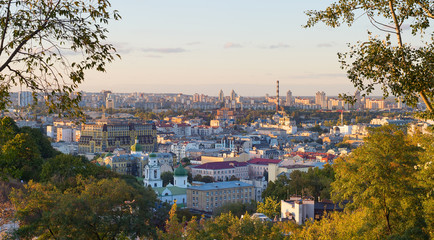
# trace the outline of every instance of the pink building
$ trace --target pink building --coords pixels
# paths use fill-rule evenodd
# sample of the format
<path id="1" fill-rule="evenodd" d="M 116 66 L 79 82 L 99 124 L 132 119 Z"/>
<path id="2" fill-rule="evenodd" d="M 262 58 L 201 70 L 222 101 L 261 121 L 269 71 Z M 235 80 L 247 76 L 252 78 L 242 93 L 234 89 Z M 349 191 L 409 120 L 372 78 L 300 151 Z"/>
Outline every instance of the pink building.
<path id="1" fill-rule="evenodd" d="M 275 159 L 256 158 L 248 161 L 247 162 L 249 165 L 249 173 L 251 178 L 261 177 L 264 176 L 264 172 L 267 171 L 268 173 L 268 164 L 278 164 L 283 160 Z"/>

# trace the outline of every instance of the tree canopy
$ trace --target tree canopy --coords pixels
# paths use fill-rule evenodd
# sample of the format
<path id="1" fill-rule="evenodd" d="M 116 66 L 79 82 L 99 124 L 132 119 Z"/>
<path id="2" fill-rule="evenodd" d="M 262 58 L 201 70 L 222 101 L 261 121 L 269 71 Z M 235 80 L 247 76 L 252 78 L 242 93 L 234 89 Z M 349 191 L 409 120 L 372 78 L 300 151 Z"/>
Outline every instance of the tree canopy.
<path id="1" fill-rule="evenodd" d="M 432 102 L 434 101 L 434 69 L 432 65 L 434 58 L 434 36 L 420 48 L 404 42 L 402 31 L 405 23 L 409 25 L 414 36 L 422 36 L 429 29 L 434 18 L 434 6 L 431 0 L 389 0 L 385 1 L 377 0 L 355 0 L 345 1 L 341 0 L 333 3 L 324 10 L 317 11 L 313 10 L 305 12 L 309 18 L 305 27 L 311 27 L 319 22 L 323 22 L 327 25 L 334 28 L 344 23 L 350 26 L 361 16 L 365 15 L 370 22 L 377 29 L 387 33 L 384 39 L 370 35 L 368 41 L 361 41 L 354 45 L 350 45 L 350 52 L 338 54 L 343 69 L 347 70 L 348 77 L 356 88 L 363 96 L 368 95 L 377 87 L 381 88 L 385 97 L 391 94 L 402 99 L 411 106 L 415 107 L 421 98 L 425 104 L 427 111 L 420 115 L 427 118 L 434 118 Z M 343 98 L 352 103 L 356 101 L 355 96 L 343 94 Z M 396 36 L 397 44 L 393 45 L 390 39 L 391 34 Z"/>
<path id="2" fill-rule="evenodd" d="M 372 129 L 364 144 L 348 156 L 335 161 L 336 180 L 332 184 L 332 192 L 334 199 L 339 202 L 346 200 L 350 200 L 346 207 L 347 210 L 366 209 L 369 216 L 370 233 L 375 232 L 386 237 L 401 236 L 405 235 L 411 238 L 423 238 L 428 231 L 424 232 L 426 221 L 423 217 L 425 211 L 421 203 L 433 197 L 426 194 L 432 191 L 432 182 L 423 188 L 419 185 L 429 179 L 419 180 L 421 172 L 417 168 L 424 153 L 422 148 L 412 143 L 411 139 L 395 127 L 386 126 L 380 128 Z M 427 168 L 432 172 L 432 167 Z"/>
<path id="3" fill-rule="evenodd" d="M 1 0 L 0 6 L 0 109 L 4 109 L 9 102 L 9 92 L 13 86 L 20 86 L 33 92 L 34 100 L 38 95 L 43 97 L 51 112 L 56 111 L 64 115 L 81 114 L 78 105 L 81 98 L 79 93 L 75 93 L 76 88 L 84 79 L 85 70 L 95 69 L 99 71 L 105 71 L 106 63 L 111 62 L 116 56 L 115 50 L 112 45 L 105 42 L 108 32 L 105 26 L 111 19 L 117 20 L 121 18 L 116 10 L 111 11 L 109 0 L 88 1 L 74 0 L 29 0 L 23 1 Z"/>

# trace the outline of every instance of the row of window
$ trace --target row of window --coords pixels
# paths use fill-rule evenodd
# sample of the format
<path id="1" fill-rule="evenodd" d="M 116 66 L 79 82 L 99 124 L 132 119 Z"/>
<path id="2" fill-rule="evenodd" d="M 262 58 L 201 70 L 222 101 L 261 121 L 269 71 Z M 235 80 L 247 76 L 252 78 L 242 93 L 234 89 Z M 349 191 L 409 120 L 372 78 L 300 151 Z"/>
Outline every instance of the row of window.
<path id="1" fill-rule="evenodd" d="M 214 191 L 210 192 L 206 192 L 206 194 L 208 197 L 211 193 L 211 196 L 215 194 L 215 195 L 219 195 L 229 193 L 229 194 L 234 193 L 252 192 L 252 188 L 245 189 L 227 190 Z M 192 194 L 195 195 L 199 194 L 199 191 L 192 191 Z"/>
<path id="2" fill-rule="evenodd" d="M 252 194 L 251 193 L 247 194 L 247 192 L 245 195 L 241 194 L 242 195 L 232 195 L 232 200 L 239 199 L 248 198 L 248 195 L 250 198 Z M 210 199 L 211 201 L 215 200 L 216 201 L 221 200 L 219 201 L 226 200 L 231 200 L 231 195 L 226 196 L 226 195 L 224 196 L 222 198 L 222 195 L 219 199 L 219 197 L 211 197 Z M 209 202 L 209 198 L 207 196 L 206 201 Z M 199 198 L 196 198 L 196 202 L 198 199 Z M 193 196 L 193 200 L 195 200 L 194 198 Z"/>

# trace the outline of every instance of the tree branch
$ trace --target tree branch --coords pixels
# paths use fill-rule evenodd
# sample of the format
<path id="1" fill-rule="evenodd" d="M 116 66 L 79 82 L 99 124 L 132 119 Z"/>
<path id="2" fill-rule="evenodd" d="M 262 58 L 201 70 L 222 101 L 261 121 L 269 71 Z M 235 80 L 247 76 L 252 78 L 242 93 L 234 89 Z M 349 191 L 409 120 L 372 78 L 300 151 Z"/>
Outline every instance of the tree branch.
<path id="1" fill-rule="evenodd" d="M 416 4 L 417 4 L 421 7 L 424 12 L 426 13 L 427 17 L 434 19 L 434 13 L 430 11 L 430 9 L 422 3 L 421 2 L 417 0 L 416 2 L 415 0 Z"/>
<path id="2" fill-rule="evenodd" d="M 0 67 L 0 72 L 2 72 L 6 67 L 6 66 L 10 64 L 10 63 L 13 59 L 18 53 L 25 44 L 36 35 L 44 29 L 47 25 L 51 17 L 51 14 L 57 7 L 60 3 L 61 1 L 59 0 L 53 8 L 47 14 L 47 16 L 42 25 L 37 29 L 23 39 L 23 40 L 12 53 L 6 61 Z"/>
<path id="3" fill-rule="evenodd" d="M 6 35 L 7 30 L 9 25 L 10 17 L 10 7 L 12 0 L 9 0 L 7 8 L 7 13 L 5 25 L 1 38 L 0 49 L 0 55 L 1 55 L 4 49 L 4 42 Z"/>

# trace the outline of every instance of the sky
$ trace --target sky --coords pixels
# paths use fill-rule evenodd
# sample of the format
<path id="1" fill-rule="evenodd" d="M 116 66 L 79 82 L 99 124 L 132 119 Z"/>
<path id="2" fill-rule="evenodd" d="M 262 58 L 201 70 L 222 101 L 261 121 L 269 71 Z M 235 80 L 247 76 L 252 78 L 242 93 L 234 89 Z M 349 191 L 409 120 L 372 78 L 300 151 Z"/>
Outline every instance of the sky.
<path id="1" fill-rule="evenodd" d="M 351 28 L 344 26 L 334 29 L 328 27 L 321 23 L 312 28 L 302 28 L 307 21 L 306 10 L 323 9 L 331 2 L 320 0 L 299 1 L 277 0 L 268 1 L 264 0 L 111 0 L 112 8 L 119 10 L 122 20 L 110 22 L 107 27 L 109 31 L 108 41 L 116 47 L 121 59 L 109 64 L 106 73 L 88 72 L 85 80 L 79 89 L 87 91 L 111 90 L 115 92 L 180 93 L 188 94 L 201 93 L 216 97 L 221 88 L 227 96 L 233 88 L 240 96 L 262 96 L 266 94 L 275 95 L 276 80 L 280 81 L 280 95 L 285 95 L 287 90 L 291 90 L 294 96 L 310 96 L 321 90 L 330 96 L 342 93 L 353 93 L 355 90 L 338 63 L 337 53 L 347 51 L 347 43 L 355 43 L 359 40 L 368 40 L 367 30 L 375 31 L 365 16 L 361 16 Z"/>

